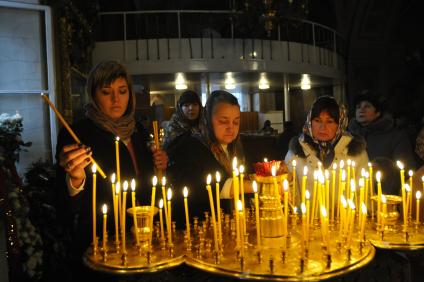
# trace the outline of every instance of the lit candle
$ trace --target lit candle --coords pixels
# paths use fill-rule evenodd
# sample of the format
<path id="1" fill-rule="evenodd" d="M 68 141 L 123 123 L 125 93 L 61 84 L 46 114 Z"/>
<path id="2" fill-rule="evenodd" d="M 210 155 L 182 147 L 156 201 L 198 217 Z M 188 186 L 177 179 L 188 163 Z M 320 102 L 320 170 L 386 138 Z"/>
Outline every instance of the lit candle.
<path id="1" fill-rule="evenodd" d="M 309 234 L 310 216 L 310 194 L 309 190 L 307 190 L 305 191 L 306 207 L 306 229 L 307 231 L 305 240 L 309 241 Z"/>
<path id="2" fill-rule="evenodd" d="M 406 217 L 405 219 L 406 215 L 405 211 L 406 205 L 406 197 L 404 187 L 405 182 L 404 167 L 403 163 L 399 161 L 396 162 L 400 170 L 401 186 L 402 201 L 404 212 L 404 223 L 405 225 Z"/>
<path id="3" fill-rule="evenodd" d="M 367 218 L 367 209 L 365 204 L 363 202 L 361 206 L 362 208 L 362 219 L 361 223 L 360 240 L 365 241 L 365 226 Z"/>
<path id="4" fill-rule="evenodd" d="M 381 201 L 383 208 L 382 216 L 381 221 L 382 229 L 384 233 L 384 231 L 386 222 L 387 212 L 387 203 L 386 198 L 384 194 L 382 194 L 381 197 Z"/>
<path id="5" fill-rule="evenodd" d="M 307 182 L 308 168 L 307 166 L 304 166 L 303 171 L 302 181 L 301 196 L 301 202 L 303 202 L 304 204 L 305 198 L 304 200 L 305 195 L 306 185 Z"/>
<path id="6" fill-rule="evenodd" d="M 346 180 L 346 173 L 344 169 L 341 171 L 339 182 L 340 184 L 338 192 L 338 197 L 344 196 L 344 192 Z M 341 206 L 339 202 L 338 209 L 338 218 L 341 219 Z M 345 197 L 344 198 L 345 200 Z"/>
<path id="7" fill-rule="evenodd" d="M 329 214 L 330 198 L 330 175 L 328 170 L 327 169 L 324 171 L 325 181 L 325 194 L 324 200 L 325 198 L 325 204 L 326 210 Z"/>
<path id="8" fill-rule="evenodd" d="M 169 245 L 172 245 L 172 230 L 171 226 L 172 222 L 172 211 L 171 206 L 172 192 L 171 188 L 168 188 L 167 192 L 168 208 L 168 223 L 167 227 L 168 237 L 168 241 Z"/>
<path id="9" fill-rule="evenodd" d="M 421 193 L 422 192 L 418 191 L 416 193 L 416 222 L 417 226 L 419 223 L 419 219 L 420 207 L 420 203 Z"/>
<path id="10" fill-rule="evenodd" d="M 184 204 L 185 211 L 186 225 L 186 229 L 187 243 L 190 244 L 190 224 L 189 217 L 188 200 L 187 201 L 188 193 L 188 189 L 186 186 L 183 188 Z"/>
<path id="11" fill-rule="evenodd" d="M 412 197 L 414 189 L 413 188 L 413 174 L 414 174 L 412 170 L 409 170 L 408 172 L 409 178 L 409 182 L 410 190 L 411 190 L 409 194 L 410 199 L 409 200 L 410 205 L 407 207 L 409 207 L 408 212 L 410 220 L 412 216 Z"/>
<path id="12" fill-rule="evenodd" d="M 165 202 L 164 203 L 165 221 L 166 227 L 167 233 L 168 231 L 168 223 L 169 225 L 168 216 L 169 216 L 168 209 L 166 201 L 167 197 L 166 190 L 166 177 L 164 176 L 163 175 L 161 183 L 162 185 L 161 189 L 162 191 L 162 196 Z"/>
<path id="13" fill-rule="evenodd" d="M 158 180 L 159 179 L 155 176 L 153 176 L 152 181 L 152 192 L 151 197 L 150 214 L 150 230 L 149 245 L 152 246 L 153 228 L 153 223 L 155 204 L 156 187 Z"/>
<path id="14" fill-rule="evenodd" d="M 256 233 L 257 245 L 259 249 L 261 247 L 260 228 L 260 222 L 259 207 L 258 190 L 256 181 L 253 181 L 252 186 L 254 194 L 255 205 L 255 209 L 256 227 Z"/>
<path id="15" fill-rule="evenodd" d="M 121 219 L 122 225 L 121 235 L 122 239 L 122 249 L 123 253 L 126 253 L 126 211 L 126 199 L 128 187 L 128 182 L 126 181 L 124 181 L 123 186 L 123 190 L 122 209 L 122 216 L 121 214 L 122 221 Z"/>
<path id="16" fill-rule="evenodd" d="M 379 171 L 378 170 L 376 174 L 377 186 L 377 223 L 380 224 L 381 224 L 381 197 L 382 193 L 381 182 L 381 172 Z"/>
<path id="17" fill-rule="evenodd" d="M 307 210 L 305 204 L 306 203 L 301 203 L 302 221 L 302 227 L 301 240 L 302 246 L 301 257 L 304 258 L 306 251 L 306 245 L 307 241 L 306 238 L 308 230 L 307 229 L 307 215 L 306 217 Z"/>
<path id="18" fill-rule="evenodd" d="M 240 252 L 240 256 L 243 257 L 244 257 L 244 232 L 243 234 L 244 227 L 243 225 L 244 221 L 243 206 L 241 201 L 239 199 L 237 206 L 238 207 L 238 211 L 240 218 L 240 223 L 238 224 L 242 225 L 238 228 L 241 230 L 241 234 L 240 239 L 241 237 Z"/>
<path id="19" fill-rule="evenodd" d="M 340 223 L 339 236 L 339 240 L 342 241 L 345 228 L 347 221 L 346 222 L 347 212 L 347 202 L 344 195 L 341 195 L 340 198 L 340 202 L 341 204 L 339 205 L 340 215 Z"/>
<path id="20" fill-rule="evenodd" d="M 292 203 L 295 207 L 296 203 L 295 199 L 296 197 L 296 167 L 297 163 L 296 160 L 293 160 L 292 163 L 292 179 L 293 177 L 292 186 Z"/>
<path id="21" fill-rule="evenodd" d="M 218 253 L 218 238 L 217 233 L 216 220 L 214 204 L 213 197 L 211 189 L 211 182 L 212 178 L 211 174 L 208 174 L 206 182 L 207 183 L 206 188 L 208 193 L 210 206 L 211 214 L 212 218 L 213 230 L 214 242 L 215 252 Z"/>
<path id="22" fill-rule="evenodd" d="M 164 204 L 164 200 L 162 199 L 160 199 L 159 203 L 159 207 L 160 223 L 161 239 L 162 242 L 165 242 L 164 230 L 163 217 L 162 212 Z"/>
<path id="23" fill-rule="evenodd" d="M 367 209 L 368 211 L 369 195 L 370 197 L 369 190 L 369 172 L 365 172 L 365 200 L 364 200 L 366 207 L 367 205 Z"/>
<path id="24" fill-rule="evenodd" d="M 423 194 L 424 192 L 424 175 L 421 177 L 423 189 Z"/>
<path id="25" fill-rule="evenodd" d="M 331 212 L 331 221 L 334 222 L 335 214 L 335 199 L 336 189 L 335 191 L 336 185 L 336 177 L 337 163 L 334 163 L 332 168 L 332 191 Z"/>
<path id="26" fill-rule="evenodd" d="M 234 205 L 235 209 L 236 225 L 236 243 L 237 247 L 239 247 L 240 241 L 240 237 L 239 222 L 240 218 L 239 217 L 239 213 L 237 208 L 238 198 L 238 175 L 239 173 L 237 168 L 235 168 L 233 172 L 233 177 Z"/>
<path id="27" fill-rule="evenodd" d="M 222 227 L 221 214 L 220 195 L 220 183 L 221 177 L 219 172 L 217 171 L 215 176 L 216 178 L 216 187 L 215 185 L 216 191 L 216 197 L 217 211 L 218 229 L 218 234 L 220 245 L 222 242 Z"/>
<path id="28" fill-rule="evenodd" d="M 317 189 L 318 181 L 318 171 L 315 170 L 313 173 L 313 179 L 314 177 L 313 186 L 313 194 L 312 205 L 312 209 L 310 213 L 310 224 L 314 224 L 313 223 L 315 216 L 315 212 L 317 204 L 318 193 Z"/>
<path id="29" fill-rule="evenodd" d="M 284 179 L 283 183 L 284 197 L 284 234 L 287 238 L 288 234 L 288 215 L 289 211 L 288 210 L 288 198 L 289 184 L 287 179 Z"/>
<path id="30" fill-rule="evenodd" d="M 268 159 L 266 158 L 264 158 L 264 162 L 267 163 L 268 161 Z"/>
<path id="31" fill-rule="evenodd" d="M 111 179 L 111 185 L 112 199 L 113 207 L 115 207 L 115 194 L 116 190 L 115 189 L 116 175 L 114 172 L 111 176 L 110 181 Z"/>
<path id="32" fill-rule="evenodd" d="M 364 203 L 364 180 L 365 179 L 361 178 L 359 180 L 359 188 L 360 192 L 359 201 L 356 202 L 358 207 Z M 361 224 L 362 216 L 362 211 L 360 214 L 358 209 L 359 224 Z"/>
<path id="33" fill-rule="evenodd" d="M 107 238 L 107 205 L 105 204 L 102 206 L 103 218 L 103 251 L 106 252 Z"/>
<path id="34" fill-rule="evenodd" d="M 373 170 L 372 163 L 370 162 L 368 163 L 369 173 L 369 182 L 370 198 L 372 199 L 374 195 L 374 187 Z M 374 216 L 374 203 L 375 202 L 371 201 L 371 217 L 373 220 Z"/>
<path id="35" fill-rule="evenodd" d="M 276 176 L 276 167 L 274 166 L 273 165 L 271 169 L 272 179 L 273 177 L 274 191 L 275 196 L 278 200 L 278 203 L 280 203 L 280 197 L 278 187 Z"/>
<path id="36" fill-rule="evenodd" d="M 116 161 L 116 165 L 117 181 L 119 182 L 121 181 L 120 176 L 120 159 L 119 148 L 119 144 L 120 138 L 117 136 L 115 140 L 115 145 Z"/>
<path id="37" fill-rule="evenodd" d="M 139 238 L 137 222 L 136 207 L 136 200 L 135 202 L 136 197 L 135 192 L 136 184 L 134 179 L 132 179 L 131 182 L 132 207 L 133 213 L 133 222 L 135 231 L 136 239 L 136 245 L 139 246 Z M 150 231 L 153 230 L 151 229 L 150 229 Z M 149 227 L 151 228 L 151 226 Z M 151 233 L 153 232 L 149 232 Z"/>
<path id="38" fill-rule="evenodd" d="M 342 176 L 344 169 L 344 160 L 341 160 L 339 166 L 339 173 L 338 184 L 339 190 L 338 197 L 340 197 L 341 196 L 340 191 L 341 186 Z"/>
<path id="39" fill-rule="evenodd" d="M 322 222 L 321 220 L 322 232 L 323 240 L 325 245 L 326 245 L 328 254 L 330 251 L 330 245 L 328 235 L 328 215 L 325 206 L 321 206 L 321 216 Z"/>
<path id="40" fill-rule="evenodd" d="M 351 245 L 353 231 L 354 227 L 355 211 L 355 205 L 353 201 L 349 200 L 348 201 L 349 207 L 351 211 L 349 214 L 350 214 L 350 219 L 348 225 L 349 225 L 348 240 L 348 249 L 350 249 L 350 245 Z"/>
<path id="41" fill-rule="evenodd" d="M 96 171 L 97 169 L 96 164 L 93 164 L 92 167 L 92 225 L 93 231 L 92 229 L 93 241 L 93 248 L 95 254 L 97 250 L 97 237 L 96 230 L 97 226 L 96 219 Z"/>
<path id="42" fill-rule="evenodd" d="M 113 204 L 114 204 L 114 208 L 115 230 L 115 243 L 117 247 L 118 247 L 120 243 L 119 240 L 119 215 L 118 217 L 119 211 L 117 206 L 118 200 L 118 198 L 120 194 L 120 183 L 118 182 L 115 188 L 115 193 L 114 198 L 115 200 Z"/>
<path id="43" fill-rule="evenodd" d="M 354 161 L 352 161 L 351 166 L 352 166 L 351 171 L 352 169 L 352 178 L 350 179 L 356 179 L 356 171 L 355 173 L 356 162 Z"/>
<path id="44" fill-rule="evenodd" d="M 244 166 L 242 165 L 241 164 L 239 168 L 240 176 L 240 190 L 241 198 L 243 207 L 243 211 L 245 209 L 244 192 Z M 246 227 L 246 225 L 244 221 L 243 225 L 245 229 Z M 246 231 L 244 228 L 244 233 L 246 233 Z"/>
<path id="45" fill-rule="evenodd" d="M 410 202 L 411 196 L 410 198 L 411 191 L 410 186 L 407 184 L 404 185 L 404 186 L 406 194 L 406 207 L 405 211 L 406 211 L 405 219 L 406 225 L 404 226 L 407 226 L 409 217 L 409 207 L 412 203 Z"/>
<path id="46" fill-rule="evenodd" d="M 347 173 L 346 190 L 346 198 L 349 199 L 350 195 L 350 186 L 351 174 L 352 162 L 349 158 L 347 161 Z"/>

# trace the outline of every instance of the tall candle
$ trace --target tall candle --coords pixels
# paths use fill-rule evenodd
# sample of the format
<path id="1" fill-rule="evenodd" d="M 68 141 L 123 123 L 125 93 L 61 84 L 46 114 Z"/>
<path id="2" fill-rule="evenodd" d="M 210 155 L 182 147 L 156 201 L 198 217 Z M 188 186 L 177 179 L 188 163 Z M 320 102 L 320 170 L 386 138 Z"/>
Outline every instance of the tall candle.
<path id="1" fill-rule="evenodd" d="M 344 195 L 342 194 L 340 197 L 340 202 L 339 206 L 340 214 L 339 239 L 341 242 L 345 231 L 346 222 L 347 212 L 347 202 Z"/>
<path id="2" fill-rule="evenodd" d="M 327 169 L 324 171 L 325 181 L 325 202 L 326 212 L 327 210 L 329 214 L 330 200 L 330 175 L 328 170 Z"/>
<path id="3" fill-rule="evenodd" d="M 365 226 L 367 218 L 367 209 L 365 204 L 363 203 L 361 204 L 362 212 L 362 218 L 360 232 L 360 240 L 365 241 Z"/>
<path id="4" fill-rule="evenodd" d="M 258 190 L 256 181 L 253 181 L 252 186 L 254 194 L 255 208 L 256 227 L 256 239 L 258 248 L 262 247 L 261 246 L 260 229 L 260 222 L 259 207 Z"/>
<path id="5" fill-rule="evenodd" d="M 238 228 L 241 230 L 241 234 L 240 239 L 241 237 L 240 250 L 240 256 L 243 257 L 244 257 L 244 234 L 243 232 L 244 228 L 243 224 L 244 222 L 244 218 L 242 202 L 239 200 L 237 205 L 238 209 L 238 213 L 239 213 L 240 220 L 239 224 L 242 225 Z"/>
<path id="6" fill-rule="evenodd" d="M 115 193 L 114 198 L 115 200 L 113 204 L 114 204 L 114 219 L 115 227 L 115 242 L 116 246 L 119 246 L 120 243 L 119 238 L 119 224 L 120 220 L 118 214 L 119 216 L 119 212 L 117 204 L 118 204 L 118 195 L 120 195 L 120 188 L 119 181 L 115 188 Z"/>
<path id="7" fill-rule="evenodd" d="M 153 222 L 155 205 L 156 198 L 155 200 L 156 194 L 156 187 L 158 180 L 159 179 L 155 176 L 153 176 L 152 181 L 152 189 L 151 198 L 150 211 L 149 215 L 150 217 L 150 232 L 149 241 L 149 245 L 152 246 L 153 228 Z"/>
<path id="8" fill-rule="evenodd" d="M 243 208 L 244 211 L 245 209 L 244 192 L 244 166 L 242 165 L 241 164 L 239 168 L 240 176 L 240 191 L 241 197 Z M 244 228 L 246 228 L 246 226 L 245 221 L 243 224 Z M 244 233 L 246 233 L 246 229 L 244 229 Z"/>
<path id="9" fill-rule="evenodd" d="M 107 205 L 105 204 L 102 206 L 103 218 L 103 251 L 106 252 L 107 238 Z"/>
<path id="10" fill-rule="evenodd" d="M 118 199 L 118 212 L 120 225 L 122 225 L 121 219 L 123 218 L 121 218 L 122 212 L 122 191 L 121 182 L 117 182 L 116 185 L 116 190 L 120 192 L 117 193 Z"/>
<path id="11" fill-rule="evenodd" d="M 409 206 L 412 204 L 410 200 L 412 198 L 410 197 L 411 191 L 410 186 L 407 184 L 404 185 L 404 186 L 406 194 L 406 210 L 405 208 L 406 213 L 405 218 L 406 218 L 405 222 L 408 224 L 408 220 L 410 216 L 409 215 L 409 210 L 410 210 Z"/>
<path id="12" fill-rule="evenodd" d="M 116 163 L 116 167 L 117 181 L 119 182 L 121 181 L 120 176 L 120 159 L 119 148 L 119 144 L 120 138 L 117 136 L 115 140 L 115 147 Z"/>
<path id="13" fill-rule="evenodd" d="M 96 218 L 96 175 L 96 168 L 97 170 L 96 164 L 93 164 L 92 167 L 92 226 L 93 246 L 94 254 L 97 250 L 97 236 L 96 231 L 97 227 Z"/>
<path id="14" fill-rule="evenodd" d="M 211 214 L 212 218 L 213 230 L 214 242 L 215 252 L 218 253 L 218 240 L 217 231 L 216 220 L 214 204 L 213 197 L 211 189 L 211 181 L 212 177 L 211 174 L 208 174 L 206 184 L 207 182 L 206 188 L 208 193 L 210 206 Z"/>
<path id="15" fill-rule="evenodd" d="M 336 177 L 337 163 L 334 163 L 332 168 L 332 183 L 331 188 L 332 186 L 331 197 L 332 197 L 331 204 L 331 221 L 334 222 L 335 214 L 335 206 L 336 188 Z"/>
<path id="16" fill-rule="evenodd" d="M 325 206 L 321 206 L 321 216 L 322 220 L 321 224 L 323 240 L 325 245 L 327 248 L 327 252 L 330 252 L 330 244 L 328 236 L 328 215 Z"/>
<path id="17" fill-rule="evenodd" d="M 381 222 L 382 228 L 383 232 L 384 231 L 386 222 L 387 212 L 387 204 L 385 195 L 382 194 L 381 197 L 381 201 L 383 209 Z"/>
<path id="18" fill-rule="evenodd" d="M 164 200 L 162 199 L 160 199 L 159 203 L 159 207 L 160 223 L 161 238 L 161 242 L 165 242 L 164 227 L 163 221 L 163 217 L 162 212 L 164 204 Z"/>
<path id="19" fill-rule="evenodd" d="M 235 211 L 234 209 L 236 220 L 236 243 L 237 247 L 239 247 L 240 241 L 240 233 L 239 226 L 240 226 L 239 222 L 240 218 L 239 217 L 239 213 L 237 208 L 238 198 L 238 186 L 239 188 L 238 179 L 239 181 L 238 175 L 239 173 L 237 167 L 233 170 L 233 181 L 234 207 Z M 236 164 L 236 158 L 234 158 L 235 162 Z M 233 164 L 234 166 L 234 162 L 233 160 Z"/>
<path id="20" fill-rule="evenodd" d="M 382 193 L 381 182 L 381 172 L 379 171 L 378 170 L 376 174 L 377 186 L 377 223 L 380 224 L 381 224 L 381 197 Z"/>
<path id="21" fill-rule="evenodd" d="M 404 166 L 402 162 L 398 161 L 396 163 L 400 170 L 401 186 L 402 201 L 403 205 L 403 209 L 407 208 L 406 207 L 406 197 L 404 187 L 405 181 L 404 170 Z M 404 217 L 406 216 L 405 209 L 404 211 Z M 404 223 L 405 225 L 406 218 L 404 218 Z"/>
<path id="22" fill-rule="evenodd" d="M 128 182 L 126 181 L 124 181 L 123 186 L 123 190 L 122 209 L 121 219 L 122 225 L 121 235 L 122 239 L 122 252 L 125 253 L 126 253 L 126 199 L 128 187 Z"/>
<path id="23" fill-rule="evenodd" d="M 350 216 L 348 224 L 349 228 L 348 229 L 348 241 L 347 239 L 348 245 L 348 249 L 349 249 L 351 244 L 353 231 L 354 227 L 355 211 L 355 205 L 353 201 L 349 199 L 348 202 L 350 210 L 349 216 Z"/>
<path id="24" fill-rule="evenodd" d="M 167 227 L 168 237 L 168 241 L 169 245 L 172 245 L 172 226 L 171 228 L 172 220 L 172 210 L 171 206 L 172 192 L 171 188 L 168 188 L 167 192 L 168 208 L 168 222 Z"/>
<path id="25" fill-rule="evenodd" d="M 115 191 L 116 193 L 115 189 L 116 175 L 114 172 L 111 176 L 110 180 L 111 182 L 111 189 L 112 201 L 114 207 L 115 205 Z"/>
<path id="26" fill-rule="evenodd" d="M 410 219 L 412 216 L 412 197 L 414 189 L 413 188 L 413 171 L 411 170 L 408 171 L 409 178 L 409 182 L 410 190 L 411 190 L 409 194 L 410 199 L 409 200 L 410 205 L 407 207 L 409 207 L 408 211 L 409 217 Z"/>
<path id="27" fill-rule="evenodd" d="M 346 198 L 349 199 L 350 195 L 350 188 L 351 172 L 352 162 L 349 158 L 347 161 L 347 173 L 346 190 Z"/>
<path id="28" fill-rule="evenodd" d="M 356 166 L 356 162 L 354 161 L 352 161 L 351 166 L 352 175 L 351 179 L 356 179 L 356 172 L 355 170 Z"/>
<path id="29" fill-rule="evenodd" d="M 274 192 L 275 196 L 278 200 L 278 203 L 280 203 L 280 196 L 277 182 L 276 175 L 276 167 L 274 166 L 272 166 L 271 171 L 274 187 Z"/>
<path id="30" fill-rule="evenodd" d="M 167 197 L 166 190 L 166 177 L 164 176 L 163 175 L 161 183 L 162 185 L 161 189 L 162 191 L 162 196 L 164 200 L 164 205 L 165 219 L 166 229 L 168 233 L 168 225 L 169 223 L 168 218 L 169 212 L 168 214 L 168 209 L 166 201 Z"/>
<path id="31" fill-rule="evenodd" d="M 370 198 L 372 199 L 374 195 L 374 187 L 373 170 L 372 163 L 370 162 L 368 163 L 369 173 L 369 180 Z M 375 202 L 371 201 L 371 214 L 372 220 L 374 217 L 374 203 Z"/>
<path id="32" fill-rule="evenodd" d="M 139 246 L 139 238 L 137 222 L 136 207 L 136 200 L 135 202 L 136 197 L 135 192 L 136 184 L 134 179 L 132 179 L 131 182 L 131 192 L 133 215 L 133 222 L 135 231 L 136 239 L 136 245 Z M 149 230 L 152 231 L 152 229 Z M 151 231 L 150 233 L 152 233 Z"/>
<path id="33" fill-rule="evenodd" d="M 283 183 L 284 197 L 284 235 L 287 236 L 288 236 L 288 212 L 289 214 L 288 207 L 288 198 L 289 184 L 287 179 L 284 179 Z"/>
<path id="34" fill-rule="evenodd" d="M 220 195 L 220 183 L 221 177 L 219 172 L 217 171 L 215 176 L 216 180 L 216 186 L 215 184 L 216 192 L 216 201 L 217 207 L 218 233 L 219 241 L 221 245 L 222 242 L 222 225 L 221 214 Z"/>
<path id="35" fill-rule="evenodd" d="M 416 224 L 419 224 L 420 218 L 419 220 L 420 216 L 419 218 L 420 210 L 420 203 L 421 193 L 422 192 L 418 191 L 416 193 Z"/>
<path id="36" fill-rule="evenodd" d="M 296 204 L 295 197 L 296 199 L 296 183 L 297 185 L 296 178 L 296 167 L 297 163 L 296 160 L 293 160 L 292 163 L 292 196 L 292 203 L 294 207 Z"/>
<path id="37" fill-rule="evenodd" d="M 310 216 L 310 195 L 309 190 L 307 190 L 305 191 L 306 207 L 306 231 L 307 229 L 306 237 L 307 242 L 309 239 L 309 234 Z"/>
<path id="38" fill-rule="evenodd" d="M 362 209 L 362 204 L 363 204 L 365 199 L 364 198 L 364 180 L 365 179 L 361 178 L 359 180 L 359 191 L 360 189 L 359 197 L 359 201 L 357 201 L 357 207 L 361 206 Z M 362 216 L 363 215 L 361 211 L 360 213 L 358 209 L 359 224 L 361 224 Z"/>
<path id="39" fill-rule="evenodd" d="M 302 181 L 301 194 L 301 202 L 305 203 L 303 202 L 305 202 L 304 196 L 305 198 L 306 182 L 307 184 L 308 167 L 306 166 L 304 166 L 303 171 Z"/>
<path id="40" fill-rule="evenodd" d="M 306 251 L 306 246 L 307 242 L 306 237 L 308 232 L 307 227 L 307 215 L 306 217 L 307 210 L 305 204 L 306 203 L 301 203 L 302 220 L 302 224 L 301 243 L 302 243 L 301 245 L 302 247 L 301 256 L 304 260 L 304 258 Z"/>
<path id="41" fill-rule="evenodd" d="M 424 192 L 424 175 L 421 177 L 423 189 L 423 194 Z"/>
<path id="42" fill-rule="evenodd" d="M 187 201 L 188 193 L 188 189 L 186 186 L 183 188 L 184 204 L 185 211 L 186 227 L 186 235 L 188 244 L 189 244 L 191 239 L 190 238 L 190 222 L 189 217 L 188 200 Z"/>
<path id="43" fill-rule="evenodd" d="M 341 200 L 341 196 L 344 196 L 344 192 L 346 180 L 346 173 L 344 169 L 341 172 L 340 179 L 339 181 L 340 183 L 338 196 Z M 338 217 L 341 221 L 341 206 L 339 202 L 338 207 Z"/>
<path id="44" fill-rule="evenodd" d="M 312 209 L 310 213 L 310 224 L 314 224 L 313 223 L 315 216 L 315 208 L 317 204 L 318 193 L 317 189 L 318 179 L 318 172 L 315 170 L 313 174 L 314 181 L 313 182 L 313 194 L 312 205 Z"/>

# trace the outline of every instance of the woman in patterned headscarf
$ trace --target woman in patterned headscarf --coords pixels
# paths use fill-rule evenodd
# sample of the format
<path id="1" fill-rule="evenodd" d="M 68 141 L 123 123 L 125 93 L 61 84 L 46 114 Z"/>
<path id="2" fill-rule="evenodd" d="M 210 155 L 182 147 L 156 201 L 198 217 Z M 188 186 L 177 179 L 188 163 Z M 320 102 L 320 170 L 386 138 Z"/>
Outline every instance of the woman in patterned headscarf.
<path id="1" fill-rule="evenodd" d="M 313 170 L 317 169 L 321 166 L 325 169 L 331 169 L 334 162 L 338 165 L 342 159 L 346 163 L 348 159 L 355 162 L 356 166 L 356 176 L 359 176 L 360 168 L 367 168 L 368 164 L 368 156 L 366 150 L 366 144 L 362 137 L 352 135 L 346 131 L 348 122 L 345 108 L 339 105 L 333 97 L 327 96 L 321 96 L 313 104 L 308 114 L 302 133 L 291 140 L 289 146 L 289 150 L 285 158 L 286 164 L 291 164 L 295 158 L 297 162 L 297 177 L 300 181 L 303 174 L 303 167 L 308 165 L 309 179 L 313 176 Z"/>

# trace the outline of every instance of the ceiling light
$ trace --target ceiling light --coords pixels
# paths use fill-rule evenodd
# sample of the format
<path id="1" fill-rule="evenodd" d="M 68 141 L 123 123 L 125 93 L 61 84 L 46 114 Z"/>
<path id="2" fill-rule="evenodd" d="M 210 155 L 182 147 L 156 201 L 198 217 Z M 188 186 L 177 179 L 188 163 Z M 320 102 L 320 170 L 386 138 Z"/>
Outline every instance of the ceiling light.
<path id="1" fill-rule="evenodd" d="M 225 86 L 225 89 L 230 90 L 235 89 L 236 87 L 234 77 L 233 79 L 232 74 L 233 73 L 229 72 L 227 73 L 226 74 L 226 78 L 224 82 Z"/>
<path id="2" fill-rule="evenodd" d="M 183 90 L 187 89 L 187 86 L 186 81 L 184 77 L 183 73 L 177 73 L 176 75 L 175 84 L 175 88 L 178 90 Z"/>
<path id="3" fill-rule="evenodd" d="M 308 74 L 304 74 L 302 75 L 301 84 L 301 89 L 303 90 L 307 90 L 311 89 L 311 82 Z"/>
<path id="4" fill-rule="evenodd" d="M 270 87 L 268 79 L 267 80 L 266 75 L 265 73 L 261 73 L 259 83 L 259 89 L 269 89 Z"/>

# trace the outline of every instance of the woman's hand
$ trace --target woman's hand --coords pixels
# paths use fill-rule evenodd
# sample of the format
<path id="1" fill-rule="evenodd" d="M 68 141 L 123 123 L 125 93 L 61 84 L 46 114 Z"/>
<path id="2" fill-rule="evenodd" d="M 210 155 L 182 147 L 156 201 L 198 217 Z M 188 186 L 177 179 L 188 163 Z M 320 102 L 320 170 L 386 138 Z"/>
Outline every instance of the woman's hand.
<path id="1" fill-rule="evenodd" d="M 82 184 L 86 176 L 85 173 L 84 168 L 91 162 L 90 157 L 92 154 L 91 148 L 85 146 L 81 144 L 72 144 L 64 146 L 59 154 L 59 165 L 67 172 L 70 177 L 73 186 L 78 187 Z"/>
<path id="2" fill-rule="evenodd" d="M 168 163 L 168 157 L 166 152 L 161 149 L 157 149 L 156 146 L 153 145 L 151 148 L 153 156 L 153 161 L 156 168 L 156 169 L 161 170 L 166 170 Z"/>

